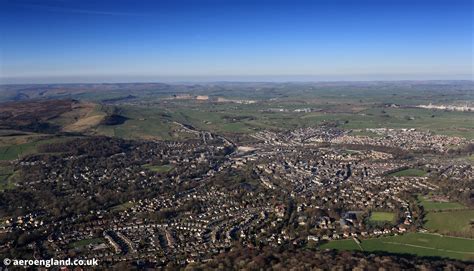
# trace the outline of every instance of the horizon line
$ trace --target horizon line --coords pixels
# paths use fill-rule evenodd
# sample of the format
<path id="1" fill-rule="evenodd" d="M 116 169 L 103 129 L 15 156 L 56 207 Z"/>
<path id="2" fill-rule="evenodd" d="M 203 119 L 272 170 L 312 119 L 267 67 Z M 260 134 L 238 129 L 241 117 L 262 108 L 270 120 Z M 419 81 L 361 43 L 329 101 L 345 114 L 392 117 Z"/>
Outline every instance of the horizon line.
<path id="1" fill-rule="evenodd" d="M 305 82 L 309 83 L 328 82 L 383 82 L 406 81 L 474 81 L 474 74 L 452 74 L 448 75 L 422 74 L 367 74 L 339 75 L 335 74 L 317 75 L 223 75 L 195 75 L 171 76 L 163 75 L 159 76 L 147 75 L 81 75 L 59 76 L 5 77 L 0 77 L 0 85 L 19 85 L 23 84 L 27 85 L 42 84 L 97 84 L 140 83 L 200 83 L 233 82 L 269 82 L 278 83 Z"/>
<path id="2" fill-rule="evenodd" d="M 34 82 L 24 83 L 4 83 L 0 82 L 0 86 L 19 85 L 76 85 L 81 84 L 85 85 L 100 84 L 171 84 L 195 84 L 199 83 L 203 84 L 218 83 L 276 83 L 280 84 L 289 83 L 353 83 L 376 82 L 381 82 L 379 83 L 388 82 L 448 82 L 465 81 L 474 82 L 474 79 L 395 79 L 363 80 L 353 80 L 355 79 L 348 80 L 289 80 L 283 81 L 261 80 L 257 81 L 241 80 L 222 80 L 188 81 L 184 80 L 180 81 L 169 81 L 165 80 L 159 81 L 129 81 L 115 82 L 107 81 L 85 82 L 44 82 L 38 83 Z"/>

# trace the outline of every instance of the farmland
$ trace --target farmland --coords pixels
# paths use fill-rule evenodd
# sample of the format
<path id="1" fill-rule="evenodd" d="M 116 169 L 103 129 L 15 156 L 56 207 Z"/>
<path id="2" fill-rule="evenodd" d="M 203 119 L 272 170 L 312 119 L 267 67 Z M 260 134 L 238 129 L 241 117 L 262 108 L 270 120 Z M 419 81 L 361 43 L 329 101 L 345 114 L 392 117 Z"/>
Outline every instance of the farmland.
<path id="1" fill-rule="evenodd" d="M 1 146 L 0 149 L 0 160 L 11 160 L 19 158 L 21 156 L 32 153 L 34 152 L 37 146 L 38 142 L 28 142 L 30 143 L 18 144 L 20 145 Z"/>
<path id="2" fill-rule="evenodd" d="M 375 105 L 362 105 L 352 104 L 346 107 L 333 106 L 319 103 L 283 102 L 275 102 L 263 101 L 256 104 L 238 104 L 189 101 L 185 103 L 181 101 L 165 102 L 158 102 L 157 106 L 135 106 L 121 105 L 117 106 L 123 116 L 129 119 L 123 124 L 112 126 L 101 125 L 95 130 L 101 134 L 129 138 L 152 138 L 165 139 L 180 138 L 174 131 L 176 127 L 172 123 L 177 122 L 192 126 L 201 130 L 225 133 L 234 133 L 247 134 L 266 129 L 281 130 L 315 126 L 325 123 L 332 123 L 345 130 L 363 130 L 358 134 L 364 134 L 363 128 L 417 128 L 423 130 L 429 130 L 437 134 L 474 138 L 474 124 L 470 121 L 473 113 L 469 112 L 435 112 L 425 109 L 389 108 L 381 108 Z M 312 108 L 312 112 L 293 112 L 299 108 Z"/>
<path id="3" fill-rule="evenodd" d="M 0 144 L 0 160 L 11 160 L 19 158 L 29 154 L 36 153 L 39 151 L 39 147 L 43 145 L 56 143 L 59 142 L 63 142 L 69 140 L 71 140 L 75 137 L 64 137 L 42 136 L 38 136 L 34 137 L 28 138 L 26 143 L 22 143 L 18 144 L 14 143 L 9 143 L 9 146 L 5 143 Z M 0 139 L 0 143 L 2 142 Z M 5 138 L 0 138 L 1 139 Z"/>

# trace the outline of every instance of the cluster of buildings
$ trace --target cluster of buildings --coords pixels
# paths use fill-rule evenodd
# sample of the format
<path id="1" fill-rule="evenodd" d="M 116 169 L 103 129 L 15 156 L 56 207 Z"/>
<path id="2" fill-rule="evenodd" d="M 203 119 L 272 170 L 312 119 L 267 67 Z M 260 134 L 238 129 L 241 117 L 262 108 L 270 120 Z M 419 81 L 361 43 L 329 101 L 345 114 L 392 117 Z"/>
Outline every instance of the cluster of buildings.
<path id="1" fill-rule="evenodd" d="M 311 144 L 329 143 L 343 145 L 351 145 L 374 146 L 400 149 L 414 151 L 428 151 L 445 152 L 451 149 L 460 147 L 474 143 L 474 141 L 463 138 L 443 135 L 438 135 L 425 131 L 419 131 L 413 128 L 409 129 L 399 129 L 381 128 L 365 129 L 364 132 L 370 135 L 354 135 L 349 131 L 333 128 L 322 127 L 318 128 L 309 127 L 281 133 L 266 131 L 256 133 L 253 137 L 266 143 L 282 146 L 301 146 Z"/>
<path id="2" fill-rule="evenodd" d="M 237 146 L 227 139 L 210 133 L 198 132 L 195 139 L 182 142 L 121 141 L 114 138 L 104 152 L 88 152 L 87 148 L 98 150 L 96 138 L 86 139 L 81 143 L 86 153 L 57 155 L 52 157 L 32 156 L 16 162 L 16 169 L 24 172 L 23 181 L 16 183 L 19 189 L 41 193 L 52 191 L 61 202 L 41 201 L 40 205 L 25 207 L 29 213 L 0 220 L 0 233 L 21 234 L 31 231 L 42 232 L 44 238 L 28 243 L 25 249 L 45 258 L 95 258 L 104 263 L 115 263 L 125 261 L 143 261 L 159 266 L 171 262 L 181 264 L 197 261 L 206 262 L 216 255 L 230 250 L 237 244 L 251 247 L 258 246 L 303 245 L 308 242 L 349 238 L 366 238 L 383 235 L 398 234 L 417 229 L 417 203 L 407 196 L 439 191 L 432 178 L 451 178 L 460 181 L 474 178 L 473 168 L 469 165 L 447 165 L 424 158 L 408 160 L 399 159 L 392 153 L 370 149 L 348 149 L 348 145 L 376 145 L 397 147 L 411 151 L 416 145 L 436 151 L 446 151 L 446 147 L 465 142 L 460 139 L 433 135 L 413 130 L 396 130 L 384 129 L 370 130 L 379 137 L 357 137 L 335 128 L 322 127 L 300 129 L 283 133 L 265 131 L 253 135 L 254 140 L 245 146 Z M 431 173 L 425 176 L 395 176 L 390 173 L 407 168 L 422 168 Z M 370 220 L 372 212 L 392 212 L 395 220 L 376 223 Z M 15 241 L 8 241 L 0 247 L 1 253 L 15 248 Z M 193 130 L 182 125 L 182 130 Z"/>
<path id="3" fill-rule="evenodd" d="M 461 106 L 451 105 L 434 105 L 431 103 L 427 105 L 421 105 L 415 106 L 419 108 L 430 109 L 444 110 L 453 111 L 470 112 L 474 112 L 474 107 L 466 105 Z"/>
<path id="4" fill-rule="evenodd" d="M 208 101 L 220 103 L 227 103 L 246 104 L 253 104 L 257 102 L 256 100 L 234 99 L 222 97 L 210 97 L 207 95 L 194 95 L 187 93 L 182 93 L 180 94 L 175 94 L 173 95 L 169 98 L 162 98 L 165 100 L 191 100 L 204 101 Z"/>
<path id="5" fill-rule="evenodd" d="M 378 146 L 396 148 L 400 148 L 404 150 L 417 151 L 434 151 L 442 153 L 454 148 L 458 148 L 470 143 L 474 143 L 474 141 L 463 138 L 443 135 L 437 135 L 424 131 L 418 131 L 415 129 L 396 129 L 379 128 L 375 129 L 366 129 L 366 131 L 374 134 L 374 136 L 355 136 L 348 134 L 342 136 L 331 140 L 331 143 L 340 144 L 348 144 L 363 145 Z"/>

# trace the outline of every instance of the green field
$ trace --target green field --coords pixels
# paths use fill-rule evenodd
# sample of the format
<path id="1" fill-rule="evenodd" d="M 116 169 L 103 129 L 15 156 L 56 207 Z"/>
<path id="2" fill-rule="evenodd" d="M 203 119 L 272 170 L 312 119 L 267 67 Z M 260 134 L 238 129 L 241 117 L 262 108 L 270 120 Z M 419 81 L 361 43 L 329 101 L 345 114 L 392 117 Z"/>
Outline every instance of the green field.
<path id="1" fill-rule="evenodd" d="M 120 108 L 120 115 L 129 118 L 122 124 L 109 126 L 105 125 L 101 125 L 95 130 L 99 133 L 104 135 L 130 139 L 148 139 L 171 140 L 191 138 L 194 135 L 186 133 L 178 132 L 179 126 L 174 123 L 175 119 L 171 117 L 169 113 L 166 109 L 159 107 L 140 107 L 124 106 Z"/>
<path id="2" fill-rule="evenodd" d="M 426 172 L 422 170 L 418 169 L 410 168 L 411 169 L 407 169 L 399 171 L 389 174 L 389 176 L 402 177 L 421 177 L 426 175 Z"/>
<path id="3" fill-rule="evenodd" d="M 29 143 L 7 146 L 1 146 L 0 149 L 0 160 L 11 160 L 16 159 L 24 155 L 34 153 L 36 148 L 38 144 L 38 142 L 29 142 Z"/>
<path id="4" fill-rule="evenodd" d="M 377 128 L 381 127 L 394 128 L 409 128 L 428 129 L 438 134 L 465 137 L 470 139 L 474 139 L 474 122 L 470 121 L 474 115 L 469 112 L 454 112 L 434 111 L 425 109 L 405 108 L 391 108 L 383 109 L 384 114 L 379 108 L 370 108 L 363 112 L 363 117 L 355 114 L 353 118 L 348 118 L 349 122 L 342 127 L 355 129 L 362 128 Z"/>
<path id="5" fill-rule="evenodd" d="M 72 139 L 69 137 L 62 137 L 60 138 L 56 137 L 51 138 L 36 138 L 29 142 L 21 144 L 16 144 L 6 145 L 0 146 L 0 161 L 13 160 L 26 155 L 31 154 L 38 152 L 38 147 L 45 144 L 49 144 L 66 141 Z"/>
<path id="6" fill-rule="evenodd" d="M 425 217 L 425 227 L 429 230 L 448 235 L 453 234 L 462 234 L 468 236 L 474 236 L 474 228 L 470 225 L 471 221 L 474 221 L 474 210 L 455 210 L 457 211 L 435 212 L 429 212 Z"/>
<path id="7" fill-rule="evenodd" d="M 164 173 L 168 172 L 173 169 L 173 166 L 169 165 L 144 165 L 143 167 L 149 170 L 159 173 Z"/>
<path id="8" fill-rule="evenodd" d="M 135 204 L 136 203 L 130 201 L 122 204 L 117 205 L 110 208 L 110 211 L 113 212 L 123 211 L 128 209 L 134 206 Z"/>
<path id="9" fill-rule="evenodd" d="M 71 248 L 75 248 L 78 249 L 86 246 L 92 244 L 99 244 L 104 242 L 106 241 L 102 238 L 94 238 L 90 239 L 86 239 L 73 242 L 69 244 L 70 249 Z"/>
<path id="10" fill-rule="evenodd" d="M 128 118 L 123 124 L 110 126 L 100 125 L 94 132 L 111 136 L 135 138 L 174 139 L 179 136 L 173 130 L 173 121 L 194 126 L 199 129 L 212 131 L 218 133 L 252 133 L 257 130 L 266 129 L 292 129 L 301 127 L 314 126 L 329 122 L 341 128 L 349 130 L 358 129 L 361 136 L 365 128 L 416 128 L 422 130 L 429 130 L 437 134 L 466 137 L 474 140 L 474 131 L 473 112 L 460 112 L 407 107 L 414 105 L 433 103 L 463 103 L 472 101 L 472 92 L 468 91 L 457 92 L 444 90 L 440 92 L 438 83 L 419 86 L 408 85 L 402 82 L 391 84 L 391 86 L 376 84 L 339 84 L 331 86 L 317 83 L 233 83 L 192 86 L 169 86 L 164 89 L 158 85 L 151 88 L 114 86 L 108 86 L 103 90 L 98 86 L 83 86 L 89 90 L 72 89 L 60 94 L 51 92 L 41 93 L 42 97 L 57 98 L 67 97 L 82 100 L 99 102 L 105 99 L 121 98 L 130 95 L 135 96 L 134 105 L 113 105 L 113 111 Z M 175 94 L 209 95 L 210 101 L 198 101 L 194 99 L 172 99 Z M 71 114 L 49 121 L 61 125 L 66 125 L 70 120 Z M 241 100 L 252 100 L 254 104 L 237 103 L 237 101 L 217 102 L 217 98 L 223 98 Z M 17 89 L 9 94 L 0 93 L 0 99 L 14 99 Z M 99 111 L 106 111 L 109 106 L 105 105 L 94 109 L 92 116 Z M 312 112 L 294 112 L 303 108 L 310 108 Z M 447 88 L 459 88 L 458 84 L 449 83 Z M 388 107 L 383 104 L 400 104 L 400 107 Z"/>
<path id="11" fill-rule="evenodd" d="M 471 121 L 473 114 L 469 112 L 448 112 L 423 109 L 403 108 L 380 108 L 352 101 L 351 106 L 341 106 L 341 100 L 328 100 L 330 103 L 315 99 L 307 103 L 283 101 L 277 102 L 263 101 L 253 104 L 217 103 L 210 102 L 184 101 L 169 101 L 152 106 L 119 106 L 121 114 L 129 119 L 121 125 L 108 126 L 102 125 L 97 128 L 97 133 L 126 138 L 143 138 L 174 139 L 186 136 L 175 132 L 176 128 L 174 121 L 194 127 L 199 130 L 212 131 L 218 133 L 252 133 L 265 129 L 282 130 L 293 129 L 301 127 L 313 127 L 329 122 L 336 123 L 341 129 L 357 129 L 356 135 L 365 135 L 374 134 L 364 132 L 366 128 L 417 128 L 423 130 L 429 130 L 435 133 L 474 139 L 474 123 Z M 305 113 L 298 113 L 293 110 L 305 107 L 311 107 L 316 111 Z M 269 112 L 268 109 L 283 108 L 286 112 Z"/>
<path id="12" fill-rule="evenodd" d="M 394 222 L 395 218 L 395 214 L 391 212 L 372 212 L 370 217 L 370 221 L 373 222 Z"/>
<path id="13" fill-rule="evenodd" d="M 451 237 L 444 237 L 433 234 L 419 233 L 407 233 L 407 234 L 395 236 L 385 237 L 363 240 L 360 245 L 364 251 L 382 251 L 401 254 L 411 254 L 421 256 L 434 256 L 465 260 L 474 260 L 474 239 L 467 239 Z M 357 244 L 352 239 L 332 241 L 321 245 L 321 249 L 354 250 L 361 250 Z"/>
<path id="14" fill-rule="evenodd" d="M 361 247 L 352 239 L 345 239 L 341 240 L 338 240 L 330 241 L 321 245 L 320 248 L 323 249 L 327 249 L 346 250 L 354 250 L 361 251 Z"/>
<path id="15" fill-rule="evenodd" d="M 13 174 L 14 173 L 12 168 L 13 167 L 0 165 L 0 191 L 2 191 L 6 189 L 10 189 L 13 188 L 13 181 L 12 183 L 9 179 Z"/>
<path id="16" fill-rule="evenodd" d="M 14 178 L 19 172 L 14 172 L 12 167 L 8 165 L 8 161 L 23 157 L 23 156 L 39 152 L 39 147 L 46 144 L 51 144 L 59 142 L 63 142 L 71 139 L 74 137 L 52 137 L 36 136 L 27 140 L 32 140 L 26 143 L 5 145 L 5 141 L 2 141 L 0 147 L 0 191 L 7 189 L 12 189 L 14 186 Z M 9 137 L 8 140 L 12 140 L 13 137 Z M 15 143 L 15 140 L 11 141 Z M 1 139 L 5 139 L 5 137 Z"/>
<path id="17" fill-rule="evenodd" d="M 429 200 L 424 197 L 420 196 L 418 198 L 425 211 L 441 210 L 450 209 L 462 209 L 466 207 L 456 202 L 441 202 L 433 201 Z"/>

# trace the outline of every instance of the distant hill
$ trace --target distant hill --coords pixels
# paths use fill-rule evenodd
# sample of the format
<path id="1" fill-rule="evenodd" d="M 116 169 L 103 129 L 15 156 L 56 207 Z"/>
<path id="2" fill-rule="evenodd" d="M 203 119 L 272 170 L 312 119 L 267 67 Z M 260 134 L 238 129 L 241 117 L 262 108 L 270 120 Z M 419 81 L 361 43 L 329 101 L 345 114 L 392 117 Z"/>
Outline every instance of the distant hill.
<path id="1" fill-rule="evenodd" d="M 72 99 L 64 99 L 60 100 L 31 100 L 0 103 L 0 129 L 30 132 L 43 133 L 72 132 L 81 132 L 86 130 L 101 123 L 105 117 L 107 113 L 97 110 L 97 104 L 82 102 Z"/>
<path id="2" fill-rule="evenodd" d="M 258 99 L 308 97 L 316 98 L 322 95 L 346 95 L 350 96 L 387 95 L 412 95 L 416 92 L 428 98 L 434 95 L 446 97 L 451 93 L 464 95 L 468 92 L 468 98 L 473 99 L 474 81 L 466 81 L 369 81 L 367 82 L 232 82 L 186 83 L 108 83 L 86 84 L 36 84 L 14 85 L 0 85 L 0 101 L 18 101 L 34 99 L 63 99 L 68 98 L 108 103 L 134 99 L 145 99 L 165 97 L 171 97 L 176 94 L 204 95 L 211 97 L 240 98 Z"/>

